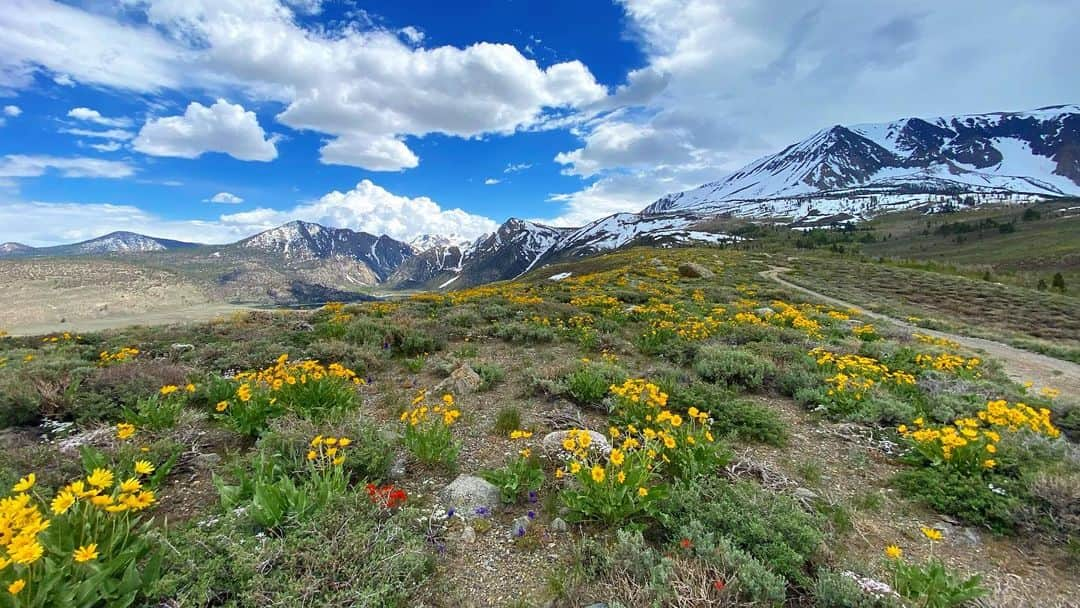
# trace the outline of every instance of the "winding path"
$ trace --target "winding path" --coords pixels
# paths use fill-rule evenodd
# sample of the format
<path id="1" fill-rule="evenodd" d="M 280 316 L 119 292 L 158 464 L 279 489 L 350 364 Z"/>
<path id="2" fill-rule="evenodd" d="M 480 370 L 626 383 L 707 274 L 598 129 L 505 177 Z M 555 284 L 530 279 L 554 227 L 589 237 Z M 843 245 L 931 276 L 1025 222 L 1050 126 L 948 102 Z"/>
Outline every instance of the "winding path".
<path id="1" fill-rule="evenodd" d="M 948 333 L 919 327 L 910 323 L 868 310 L 863 307 L 819 293 L 781 278 L 780 274 L 792 269 L 780 266 L 772 266 L 767 270 L 760 272 L 760 276 L 834 306 L 856 310 L 863 316 L 888 322 L 911 331 L 949 339 L 972 349 L 978 350 L 1001 362 L 1004 371 L 1013 380 L 1020 383 L 1031 381 L 1035 392 L 1046 386 L 1061 390 L 1062 396 L 1070 400 L 1076 400 L 1080 395 L 1080 365 L 990 340 Z"/>

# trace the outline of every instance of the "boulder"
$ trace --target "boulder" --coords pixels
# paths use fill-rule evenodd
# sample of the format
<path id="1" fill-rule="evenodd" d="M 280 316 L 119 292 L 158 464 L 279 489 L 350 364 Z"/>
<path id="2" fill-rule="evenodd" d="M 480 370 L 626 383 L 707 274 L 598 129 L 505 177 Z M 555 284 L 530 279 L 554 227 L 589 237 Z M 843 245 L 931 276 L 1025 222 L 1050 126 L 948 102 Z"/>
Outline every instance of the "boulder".
<path id="1" fill-rule="evenodd" d="M 679 274 L 685 277 L 694 278 L 703 278 L 707 279 L 712 278 L 715 276 L 713 272 L 704 266 L 693 262 L 687 262 L 679 265 L 678 268 Z"/>
<path id="2" fill-rule="evenodd" d="M 549 455 L 557 455 L 565 453 L 562 443 L 570 434 L 569 430 L 553 431 L 545 436 L 542 441 L 542 446 L 545 453 Z M 611 447 L 606 437 L 600 433 L 591 430 L 587 431 L 591 439 L 590 450 L 606 455 L 610 452 Z"/>
<path id="3" fill-rule="evenodd" d="M 463 363 L 459 367 L 452 371 L 450 375 L 436 385 L 433 389 L 433 393 L 437 394 L 447 392 L 451 392 L 456 395 L 460 395 L 474 392 L 478 390 L 482 383 L 482 379 L 476 371 L 471 368 L 467 363 Z"/>
<path id="4" fill-rule="evenodd" d="M 438 496 L 444 505 L 455 509 L 463 515 L 471 515 L 479 507 L 490 508 L 500 503 L 500 491 L 498 487 L 481 478 L 467 475 L 459 475 L 456 479 L 444 488 Z"/>
<path id="5" fill-rule="evenodd" d="M 755 315 L 762 317 L 767 317 L 776 314 L 772 308 L 768 307 L 760 307 L 754 310 Z"/>
<path id="6" fill-rule="evenodd" d="M 549 526 L 550 531 L 554 533 L 565 533 L 569 531 L 569 527 L 566 521 L 560 517 L 556 517 L 556 518 L 552 520 Z"/>

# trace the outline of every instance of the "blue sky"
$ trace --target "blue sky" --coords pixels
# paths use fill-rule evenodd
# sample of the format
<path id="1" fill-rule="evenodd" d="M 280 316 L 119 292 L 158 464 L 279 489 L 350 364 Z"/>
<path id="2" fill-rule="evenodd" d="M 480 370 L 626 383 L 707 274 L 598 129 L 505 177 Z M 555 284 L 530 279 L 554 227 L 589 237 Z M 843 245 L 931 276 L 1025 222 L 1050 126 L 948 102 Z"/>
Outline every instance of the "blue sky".
<path id="1" fill-rule="evenodd" d="M 927 2 L 652 0 L 531 2 L 503 0 L 470 3 L 313 0 L 10 0 L 0 19 L 0 239 L 39 245 L 85 239 L 117 228 L 203 242 L 226 242 L 296 218 L 410 239 L 426 232 L 475 237 L 512 216 L 574 226 L 614 212 L 639 210 L 658 196 L 712 180 L 830 124 L 882 121 L 901 117 L 1025 109 L 1080 100 L 1080 80 L 1073 78 L 1072 33 L 1080 29 L 1080 12 L 1068 0 Z"/>

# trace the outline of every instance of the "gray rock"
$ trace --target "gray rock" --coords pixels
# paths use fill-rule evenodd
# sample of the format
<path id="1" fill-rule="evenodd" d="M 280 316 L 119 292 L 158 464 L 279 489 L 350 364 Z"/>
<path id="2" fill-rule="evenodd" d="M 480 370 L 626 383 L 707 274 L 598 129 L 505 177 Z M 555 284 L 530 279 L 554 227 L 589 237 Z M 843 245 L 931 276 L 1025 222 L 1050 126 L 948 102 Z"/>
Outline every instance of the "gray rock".
<path id="1" fill-rule="evenodd" d="M 402 480 L 406 475 L 406 458 L 399 456 L 393 460 L 390 465 L 387 473 L 388 477 L 393 480 Z"/>
<path id="2" fill-rule="evenodd" d="M 511 537 L 523 537 L 528 530 L 530 522 L 529 518 L 525 516 L 521 516 L 514 520 L 511 525 Z"/>
<path id="3" fill-rule="evenodd" d="M 476 540 L 476 532 L 472 526 L 466 526 L 463 530 L 461 534 L 461 538 L 462 542 L 467 543 L 474 543 Z"/>
<path id="4" fill-rule="evenodd" d="M 756 309 L 755 308 L 754 312 L 757 316 L 762 317 L 770 316 L 776 313 L 772 308 L 768 307 L 760 307 Z"/>
<path id="5" fill-rule="evenodd" d="M 171 350 L 178 351 L 194 351 L 196 347 L 192 344 L 182 343 L 175 343 L 170 346 Z"/>
<path id="6" fill-rule="evenodd" d="M 685 277 L 694 278 L 703 278 L 707 279 L 715 276 L 713 272 L 704 266 L 693 262 L 679 264 L 678 268 L 679 274 Z"/>
<path id="7" fill-rule="evenodd" d="M 565 533 L 569 531 L 569 527 L 566 521 L 559 517 L 557 517 L 550 522 L 549 529 L 554 533 Z"/>
<path id="8" fill-rule="evenodd" d="M 479 389 L 482 383 L 482 379 L 477 372 L 472 369 L 467 363 L 462 363 L 459 367 L 452 371 L 448 377 L 436 385 L 433 389 L 434 393 L 452 392 L 456 395 L 460 395 L 474 392 Z"/>
<path id="9" fill-rule="evenodd" d="M 481 478 L 467 475 L 460 475 L 440 492 L 439 497 L 444 505 L 455 508 L 458 512 L 464 515 L 472 514 L 479 507 L 491 507 L 500 503 L 500 491 L 498 487 Z"/>
<path id="10" fill-rule="evenodd" d="M 201 453 L 196 456 L 195 460 L 201 465 L 205 467 L 212 467 L 220 463 L 222 459 L 221 456 L 215 453 Z"/>
<path id="11" fill-rule="evenodd" d="M 545 453 L 549 455 L 556 455 L 566 453 L 561 444 L 570 434 L 569 430 L 553 431 L 546 435 L 542 441 L 542 446 Z M 591 438 L 590 451 L 595 451 L 605 455 L 610 452 L 611 447 L 606 437 L 598 432 L 589 430 L 588 432 Z"/>
<path id="12" fill-rule="evenodd" d="M 793 492 L 793 496 L 800 499 L 807 500 L 817 500 L 819 497 L 817 493 L 807 488 L 803 487 L 797 487 Z"/>

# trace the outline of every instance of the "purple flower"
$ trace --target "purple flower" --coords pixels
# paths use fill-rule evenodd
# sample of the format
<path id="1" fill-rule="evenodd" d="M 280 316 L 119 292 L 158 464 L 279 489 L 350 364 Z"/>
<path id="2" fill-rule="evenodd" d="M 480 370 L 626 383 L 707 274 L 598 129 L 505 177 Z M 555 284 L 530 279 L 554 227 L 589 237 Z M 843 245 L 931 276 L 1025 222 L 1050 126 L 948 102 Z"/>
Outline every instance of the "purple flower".
<path id="1" fill-rule="evenodd" d="M 490 512 L 488 508 L 484 506 L 479 506 L 474 510 L 475 514 L 481 516 L 487 516 Z"/>
<path id="2" fill-rule="evenodd" d="M 528 501 L 531 503 L 535 503 L 537 500 L 538 496 L 536 491 L 529 491 L 528 494 Z"/>
<path id="3" fill-rule="evenodd" d="M 527 512 L 527 516 L 530 520 L 535 519 L 536 515 L 537 514 L 533 511 L 531 510 Z"/>
<path id="4" fill-rule="evenodd" d="M 446 514 L 448 519 L 449 518 L 454 516 L 456 512 L 455 508 L 452 507 L 448 509 Z"/>
<path id="5" fill-rule="evenodd" d="M 526 532 L 526 530 L 524 526 L 519 526 L 516 531 L 516 534 L 519 538 L 524 536 Z"/>

